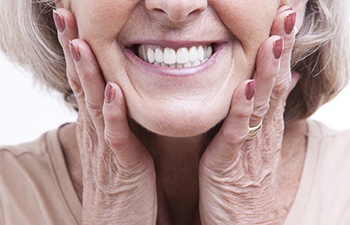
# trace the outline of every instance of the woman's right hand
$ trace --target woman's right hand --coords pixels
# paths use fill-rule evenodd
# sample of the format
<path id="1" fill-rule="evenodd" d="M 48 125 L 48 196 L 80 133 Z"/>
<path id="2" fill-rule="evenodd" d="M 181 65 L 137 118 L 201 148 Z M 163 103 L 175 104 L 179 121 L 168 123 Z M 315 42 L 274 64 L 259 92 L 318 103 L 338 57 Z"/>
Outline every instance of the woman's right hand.
<path id="1" fill-rule="evenodd" d="M 58 38 L 65 54 L 67 76 L 72 89 L 77 99 L 79 110 L 77 124 L 77 139 L 81 157 L 83 170 L 83 225 L 114 224 L 116 220 L 121 225 L 140 224 L 144 225 L 156 224 L 157 212 L 157 198 L 155 170 L 152 158 L 141 142 L 136 138 L 129 128 L 126 113 L 126 105 L 122 91 L 116 83 L 105 83 L 94 56 L 88 44 L 78 38 L 75 19 L 70 11 L 63 9 L 57 9 L 54 13 L 55 22 L 58 32 Z"/>

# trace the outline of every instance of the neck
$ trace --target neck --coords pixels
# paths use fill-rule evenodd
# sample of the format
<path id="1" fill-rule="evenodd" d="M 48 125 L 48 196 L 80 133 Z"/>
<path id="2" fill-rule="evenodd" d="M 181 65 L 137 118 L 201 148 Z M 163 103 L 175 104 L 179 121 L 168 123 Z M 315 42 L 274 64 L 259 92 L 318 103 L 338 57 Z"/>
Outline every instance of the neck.
<path id="1" fill-rule="evenodd" d="M 160 136 L 146 131 L 135 124 L 131 125 L 133 131 L 141 140 L 150 153 L 154 161 L 155 165 L 157 180 L 158 204 L 158 216 L 159 224 L 169 224 L 169 220 L 174 224 L 199 224 L 199 220 L 198 201 L 199 195 L 198 172 L 200 159 L 204 151 L 212 139 L 216 132 L 216 128 L 204 134 L 192 137 L 179 138 Z"/>

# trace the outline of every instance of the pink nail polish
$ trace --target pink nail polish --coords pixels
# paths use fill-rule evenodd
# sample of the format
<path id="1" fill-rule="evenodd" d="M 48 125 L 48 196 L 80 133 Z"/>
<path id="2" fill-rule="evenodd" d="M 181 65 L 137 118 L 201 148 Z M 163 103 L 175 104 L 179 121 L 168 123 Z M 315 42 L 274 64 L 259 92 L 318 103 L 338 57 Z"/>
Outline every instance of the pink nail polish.
<path id="1" fill-rule="evenodd" d="M 78 46 L 77 46 L 71 41 L 69 41 L 69 49 L 71 54 L 73 58 L 76 63 L 80 61 L 81 57 L 81 56 Z"/>
<path id="2" fill-rule="evenodd" d="M 279 39 L 274 42 L 273 51 L 273 52 L 275 59 L 279 59 L 281 57 L 283 50 L 284 46 L 283 39 L 281 36 Z"/>
<path id="3" fill-rule="evenodd" d="M 56 10 L 53 10 L 53 17 L 55 25 L 58 31 L 61 33 L 65 30 L 65 22 L 62 16 L 59 14 L 58 13 Z"/>
<path id="4" fill-rule="evenodd" d="M 111 103 L 113 100 L 115 96 L 115 91 L 114 91 L 112 86 L 110 82 L 108 82 L 105 89 L 105 102 L 107 103 Z"/>
<path id="5" fill-rule="evenodd" d="M 287 34 L 291 34 L 294 28 L 296 21 L 296 12 L 294 11 L 295 12 L 291 13 L 286 17 L 285 17 L 284 21 L 284 25 L 285 33 Z"/>
<path id="6" fill-rule="evenodd" d="M 246 87 L 246 91 L 245 96 L 246 94 L 246 99 L 249 101 L 254 97 L 256 89 L 255 82 L 255 80 L 251 80 L 251 81 L 247 83 Z"/>

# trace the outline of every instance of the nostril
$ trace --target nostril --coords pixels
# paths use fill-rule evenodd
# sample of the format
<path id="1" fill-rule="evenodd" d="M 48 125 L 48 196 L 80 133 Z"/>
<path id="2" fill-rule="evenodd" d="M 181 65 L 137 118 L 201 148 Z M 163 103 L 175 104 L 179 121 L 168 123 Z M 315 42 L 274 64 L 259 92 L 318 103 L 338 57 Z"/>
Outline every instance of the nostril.
<path id="1" fill-rule="evenodd" d="M 167 13 L 163 10 L 158 8 L 154 8 L 156 9 L 152 9 L 157 13 Z"/>
<path id="2" fill-rule="evenodd" d="M 156 19 L 160 19 L 164 21 L 164 16 L 166 15 L 168 20 L 172 22 L 180 23 L 185 22 L 189 22 L 195 19 L 206 9 L 208 5 L 207 1 L 203 0 L 168 0 L 164 1 L 156 0 L 145 0 L 146 6 L 152 16 Z"/>

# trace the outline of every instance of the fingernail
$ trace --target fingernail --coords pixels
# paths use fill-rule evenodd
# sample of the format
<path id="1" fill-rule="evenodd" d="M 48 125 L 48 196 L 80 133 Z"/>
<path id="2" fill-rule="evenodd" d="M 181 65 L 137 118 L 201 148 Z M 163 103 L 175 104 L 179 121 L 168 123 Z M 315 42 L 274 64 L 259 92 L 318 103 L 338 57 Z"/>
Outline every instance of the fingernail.
<path id="1" fill-rule="evenodd" d="M 294 28 L 296 20 L 296 12 L 294 11 L 295 12 L 291 13 L 286 17 L 285 17 L 284 21 L 284 25 L 285 33 L 287 34 L 291 34 Z"/>
<path id="2" fill-rule="evenodd" d="M 113 100 L 115 96 L 115 91 L 114 91 L 112 86 L 110 82 L 108 82 L 106 86 L 105 93 L 105 102 L 107 103 L 111 103 Z"/>
<path id="3" fill-rule="evenodd" d="M 53 17 L 55 25 L 57 30 L 61 33 L 65 30 L 65 22 L 62 16 L 54 9 L 53 12 Z"/>
<path id="4" fill-rule="evenodd" d="M 78 46 L 77 46 L 71 41 L 69 41 L 69 49 L 71 54 L 73 58 L 76 63 L 80 61 L 81 57 L 81 56 Z"/>
<path id="5" fill-rule="evenodd" d="M 246 99 L 249 101 L 254 97 L 256 89 L 255 82 L 255 80 L 251 80 L 251 81 L 247 83 L 246 90 Z"/>
<path id="6" fill-rule="evenodd" d="M 273 52 L 275 59 L 279 59 L 281 57 L 283 50 L 283 39 L 281 36 L 279 39 L 274 42 L 273 51 Z"/>

